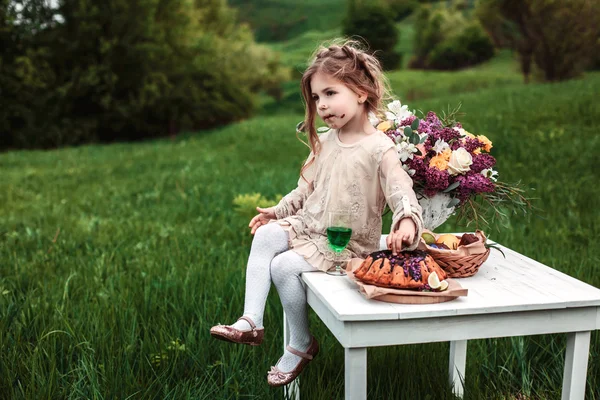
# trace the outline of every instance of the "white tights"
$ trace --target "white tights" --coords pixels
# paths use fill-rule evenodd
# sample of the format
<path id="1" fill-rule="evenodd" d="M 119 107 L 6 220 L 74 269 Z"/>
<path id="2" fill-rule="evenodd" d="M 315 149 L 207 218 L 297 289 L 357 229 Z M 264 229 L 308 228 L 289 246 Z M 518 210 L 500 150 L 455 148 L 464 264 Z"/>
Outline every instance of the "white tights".
<path id="1" fill-rule="evenodd" d="M 290 328 L 290 346 L 302 352 L 307 350 L 312 340 L 308 326 L 308 319 L 306 301 L 306 291 L 301 279 L 301 273 L 316 270 L 301 256 L 288 248 L 288 233 L 278 224 L 272 223 L 260 227 L 255 233 L 247 265 L 244 315 L 253 320 L 257 327 L 263 327 L 263 316 L 266 301 L 272 279 L 279 294 Z M 289 372 L 297 365 L 301 358 L 291 353 L 286 350 L 277 365 L 282 372 Z M 249 323 L 241 319 L 232 326 L 238 329 L 245 330 L 250 329 Z"/>

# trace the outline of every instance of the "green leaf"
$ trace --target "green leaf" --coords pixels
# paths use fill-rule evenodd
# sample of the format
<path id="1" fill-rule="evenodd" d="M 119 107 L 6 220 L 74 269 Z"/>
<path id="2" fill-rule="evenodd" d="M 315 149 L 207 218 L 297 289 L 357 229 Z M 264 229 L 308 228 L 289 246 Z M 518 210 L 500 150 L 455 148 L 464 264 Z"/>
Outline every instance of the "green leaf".
<path id="1" fill-rule="evenodd" d="M 419 120 L 418 118 L 414 120 L 411 125 L 412 130 L 417 130 L 419 126 Z"/>
<path id="2" fill-rule="evenodd" d="M 423 155 L 421 151 L 418 149 L 417 150 L 414 154 L 418 156 L 422 156 Z"/>
<path id="3" fill-rule="evenodd" d="M 503 251 L 498 247 L 494 244 L 486 244 L 485 246 L 486 248 L 490 248 L 495 249 L 501 252 L 505 259 L 506 257 Z"/>
<path id="4" fill-rule="evenodd" d="M 411 135 L 412 135 L 412 131 L 411 127 L 405 127 L 404 130 L 404 135 L 408 137 Z"/>
<path id="5" fill-rule="evenodd" d="M 410 142 L 415 145 L 419 144 L 420 143 L 420 139 L 419 135 L 415 134 L 414 134 L 410 136 Z"/>
<path id="6" fill-rule="evenodd" d="M 453 198 L 449 203 L 447 207 L 447 208 L 451 208 L 459 204 L 460 202 L 460 200 L 456 198 Z"/>
<path id="7" fill-rule="evenodd" d="M 421 138 L 421 139 L 420 143 L 424 143 L 427 139 L 428 137 L 427 133 L 425 136 L 424 134 Z"/>
<path id="8" fill-rule="evenodd" d="M 447 193 L 457 188 L 460 184 L 461 183 L 457 181 L 448 186 L 447 188 L 442 191 L 445 193 Z"/>

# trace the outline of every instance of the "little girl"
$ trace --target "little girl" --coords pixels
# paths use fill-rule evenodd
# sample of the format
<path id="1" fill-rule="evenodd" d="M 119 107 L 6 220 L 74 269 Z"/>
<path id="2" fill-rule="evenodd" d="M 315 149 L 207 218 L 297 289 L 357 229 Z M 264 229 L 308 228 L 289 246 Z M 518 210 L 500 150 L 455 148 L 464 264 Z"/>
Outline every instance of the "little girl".
<path id="1" fill-rule="evenodd" d="M 354 40 L 342 44 L 319 48 L 302 78 L 301 87 L 306 107 L 304 129 L 308 131 L 311 152 L 301 171 L 297 187 L 272 208 L 257 208 L 259 213 L 249 222 L 253 239 L 246 272 L 245 306 L 243 315 L 234 325 L 217 325 L 211 329 L 211 335 L 221 340 L 258 346 L 264 338 L 263 315 L 271 280 L 275 284 L 289 322 L 290 342 L 283 355 L 267 375 L 270 386 L 280 386 L 292 382 L 319 351 L 318 342 L 309 332 L 305 289 L 300 276 L 303 272 L 328 270 L 333 267 L 334 253 L 329 249 L 326 234 L 329 211 L 352 210 L 352 236 L 347 248 L 352 257 L 364 257 L 378 249 L 382 230 L 382 213 L 387 203 L 393 212 L 393 221 L 386 243 L 393 252 L 415 249 L 422 231 L 421 208 L 412 189 L 412 180 L 402 168 L 393 142 L 370 123 L 369 114 L 382 114 L 384 98 L 390 97 L 379 61 L 360 49 Z M 314 124 L 317 114 L 331 129 L 318 136 Z"/>

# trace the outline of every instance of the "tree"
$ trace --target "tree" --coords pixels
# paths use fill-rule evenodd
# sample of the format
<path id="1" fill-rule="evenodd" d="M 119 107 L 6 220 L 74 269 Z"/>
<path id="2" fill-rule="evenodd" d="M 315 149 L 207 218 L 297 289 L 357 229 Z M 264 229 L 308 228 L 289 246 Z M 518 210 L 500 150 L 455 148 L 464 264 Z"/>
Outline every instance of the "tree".
<path id="1" fill-rule="evenodd" d="M 529 79 L 532 61 L 541 70 L 545 81 L 556 81 L 568 79 L 579 75 L 590 62 L 600 29 L 600 2 L 588 0 L 484 0 L 479 4 L 477 13 L 482 24 L 498 38 L 509 43 L 519 54 L 522 72 L 526 83 Z M 487 18 L 495 15 L 495 18 Z"/>
<path id="2" fill-rule="evenodd" d="M 492 41 L 479 23 L 468 19 L 464 12 L 454 7 L 441 7 L 433 10 L 428 6 L 421 6 L 416 14 L 414 44 L 414 55 L 409 64 L 409 68 L 429 69 L 454 70 L 478 64 L 493 57 L 495 51 Z"/>
<path id="3" fill-rule="evenodd" d="M 0 0 L 2 18 L 0 28 L 0 91 L 0 147 L 48 147 L 97 141 L 130 140 L 175 134 L 182 129 L 198 129 L 216 126 L 249 117 L 255 111 L 255 94 L 265 89 L 275 94 L 278 86 L 287 76 L 273 52 L 256 44 L 248 27 L 237 23 L 235 12 L 222 0 L 61 0 L 56 9 L 43 8 L 47 0 L 20 0 L 18 8 L 16 0 Z"/>
<path id="4" fill-rule="evenodd" d="M 383 67 L 388 70 L 397 68 L 401 62 L 401 55 L 393 50 L 399 39 L 399 33 L 394 22 L 394 17 L 390 11 L 385 7 L 377 4 L 357 4 L 352 0 L 348 7 L 348 12 L 343 22 L 343 34 L 347 36 L 359 36 L 367 41 L 372 52 L 379 52 L 378 57 L 382 63 Z"/>

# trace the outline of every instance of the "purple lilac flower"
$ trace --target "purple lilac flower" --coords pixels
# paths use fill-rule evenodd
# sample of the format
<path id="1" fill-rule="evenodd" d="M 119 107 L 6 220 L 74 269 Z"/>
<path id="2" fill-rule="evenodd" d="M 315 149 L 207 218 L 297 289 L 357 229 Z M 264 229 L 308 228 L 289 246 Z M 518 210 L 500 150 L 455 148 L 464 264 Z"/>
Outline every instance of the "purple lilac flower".
<path id="1" fill-rule="evenodd" d="M 467 137 L 463 140 L 465 140 L 465 142 L 463 146 L 469 153 L 471 153 L 476 149 L 484 146 L 484 142 L 483 144 L 479 139 Z"/>
<path id="2" fill-rule="evenodd" d="M 413 157 L 412 161 L 407 159 L 409 168 L 416 170 L 412 177 L 413 181 L 421 182 L 425 180 L 425 173 L 429 167 L 425 163 L 424 159 L 419 157 Z"/>
<path id="3" fill-rule="evenodd" d="M 474 161 L 470 167 L 471 171 L 478 173 L 480 173 L 482 170 L 491 168 L 495 165 L 496 161 L 494 157 L 488 154 L 479 154 L 477 155 L 473 155 L 472 160 Z"/>
<path id="4" fill-rule="evenodd" d="M 442 125 L 438 118 L 434 113 L 430 111 L 425 119 L 421 119 L 419 123 L 419 127 L 418 129 L 420 133 L 425 134 L 431 135 L 432 133 L 442 129 Z"/>
<path id="5" fill-rule="evenodd" d="M 434 127 L 438 127 L 440 128 L 442 127 L 442 123 L 441 122 L 437 116 L 433 111 L 429 111 L 426 118 L 426 122 L 434 126 Z"/>
<path id="6" fill-rule="evenodd" d="M 431 133 L 431 139 L 434 144 L 439 138 L 452 145 L 450 146 L 456 145 L 461 146 L 458 140 L 460 137 L 460 133 L 452 128 L 445 128 L 436 130 Z"/>
<path id="7" fill-rule="evenodd" d="M 460 182 L 460 186 L 457 188 L 458 194 L 458 198 L 462 201 L 467 200 L 471 194 L 477 193 L 488 192 L 494 192 L 495 186 L 491 180 L 485 177 L 479 173 L 472 173 L 465 176 L 460 176 L 455 179 Z"/>
<path id="8" fill-rule="evenodd" d="M 395 143 L 396 143 L 395 140 L 398 135 L 399 137 L 399 133 L 394 129 L 391 129 L 385 132 L 385 134 Z"/>
<path id="9" fill-rule="evenodd" d="M 426 169 L 425 175 L 426 187 L 425 194 L 429 196 L 433 195 L 437 192 L 443 190 L 449 186 L 449 175 L 447 171 L 442 171 L 434 167 L 431 167 Z"/>
<path id="10" fill-rule="evenodd" d="M 403 120 L 400 122 L 400 126 L 410 126 L 415 119 L 417 119 L 417 117 L 413 115 L 413 116 L 408 117 Z"/>

